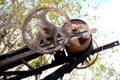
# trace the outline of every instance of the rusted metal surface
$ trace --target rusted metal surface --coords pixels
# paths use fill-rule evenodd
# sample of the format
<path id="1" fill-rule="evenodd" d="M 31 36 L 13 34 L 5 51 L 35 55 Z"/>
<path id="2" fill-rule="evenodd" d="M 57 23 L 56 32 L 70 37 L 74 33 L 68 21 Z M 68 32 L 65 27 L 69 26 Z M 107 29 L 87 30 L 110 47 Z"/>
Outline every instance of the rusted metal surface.
<path id="1" fill-rule="evenodd" d="M 88 27 L 87 23 L 82 20 L 78 19 L 73 19 L 71 20 L 72 26 L 72 31 L 71 35 L 74 35 L 78 33 L 81 33 L 81 35 L 76 35 L 79 37 L 75 37 L 75 35 L 73 39 L 69 39 L 65 47 L 69 52 L 70 53 L 75 54 L 80 53 L 80 52 L 85 50 L 89 45 L 92 39 L 91 38 L 91 34 L 97 31 L 95 30 L 92 29 L 92 30 Z"/>
<path id="2" fill-rule="evenodd" d="M 63 47 L 64 47 L 64 46 L 67 42 L 70 36 L 71 30 L 71 22 L 68 16 L 60 9 L 53 8 L 47 7 L 45 8 L 41 8 L 35 11 L 28 16 L 25 20 L 23 24 L 22 31 L 22 33 L 23 39 L 25 43 L 29 48 L 38 53 L 45 54 L 49 53 L 53 53 L 53 52 L 57 51 Z M 51 12 L 51 11 L 59 13 L 60 15 L 64 17 L 66 21 L 66 26 L 65 24 L 62 28 L 55 26 L 57 25 L 54 25 L 47 20 L 46 18 L 46 14 L 49 12 Z M 35 18 L 40 19 L 37 21 L 40 21 L 38 27 L 38 32 L 36 31 L 37 33 L 34 39 L 28 40 L 27 38 L 27 34 L 25 33 L 28 33 L 27 28 L 27 26 L 31 19 L 32 19 Z M 61 41 L 57 41 L 56 37 L 57 38 L 61 38 Z M 52 38 L 52 39 L 51 43 L 48 39 L 49 39 Z M 45 41 L 47 42 L 44 42 Z"/>
<path id="3" fill-rule="evenodd" d="M 6 72 L 0 72 L 0 76 L 9 75 L 17 75 L 17 76 L 10 79 L 10 80 L 17 79 L 21 79 L 35 74 L 38 75 L 36 74 L 41 74 L 41 72 L 45 70 L 59 65 L 67 62 L 73 58 L 65 58 L 67 59 L 61 62 L 55 62 L 51 64 L 47 65 L 37 68 L 33 71 L 16 71 L 8 72 L 10 71 Z M 94 49 L 92 54 L 96 53 L 96 50 L 98 52 L 111 48 L 115 47 L 119 45 L 120 45 L 119 42 L 120 41 L 114 41 L 116 42 L 112 42 L 112 43 L 101 46 L 96 49 Z M 77 57 L 79 57 L 78 54 Z M 22 54 L 22 53 L 21 52 L 21 54 Z M 0 68 L 0 70 L 1 70 L 1 69 Z M 58 71 L 58 73 L 59 73 L 59 72 Z"/>

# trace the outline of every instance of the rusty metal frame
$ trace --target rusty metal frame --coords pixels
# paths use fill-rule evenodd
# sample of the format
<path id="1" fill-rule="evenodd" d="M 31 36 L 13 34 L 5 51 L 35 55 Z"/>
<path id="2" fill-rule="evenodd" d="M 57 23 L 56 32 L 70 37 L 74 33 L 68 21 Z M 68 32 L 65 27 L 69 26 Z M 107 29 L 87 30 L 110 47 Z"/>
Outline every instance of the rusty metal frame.
<path id="1" fill-rule="evenodd" d="M 45 77 L 43 80 L 55 80 L 62 75 L 63 75 L 67 72 L 69 72 L 75 68 L 76 68 L 78 64 L 84 62 L 84 61 L 88 56 L 93 55 L 98 52 L 120 45 L 119 41 L 116 41 L 99 47 L 95 49 L 93 49 L 92 40 L 88 48 L 84 51 L 82 52 L 85 54 L 77 54 L 71 57 L 70 55 L 66 56 L 63 60 L 55 60 L 50 64 L 45 65 L 38 68 L 34 68 L 30 65 L 27 62 L 40 56 L 44 56 L 44 54 L 49 53 L 49 54 L 54 52 L 58 52 L 58 54 L 60 50 L 59 49 L 63 48 L 68 41 L 69 40 L 76 39 L 74 38 L 79 38 L 83 37 L 83 34 L 91 34 L 88 30 L 81 32 L 71 36 L 71 29 L 72 25 L 70 20 L 67 14 L 61 11 L 63 10 L 47 7 L 46 9 L 45 7 L 37 10 L 30 14 L 25 20 L 23 24 L 22 31 L 22 35 L 24 43 L 25 42 L 27 46 L 26 46 L 22 48 L 5 54 L 0 56 L 0 78 L 4 79 L 5 80 L 19 80 L 24 78 L 27 77 L 34 75 L 42 74 L 42 71 L 46 70 L 53 67 L 60 65 L 64 63 L 64 65 L 63 65 L 51 74 Z M 35 43 L 33 44 L 27 40 L 25 33 L 27 23 L 29 22 L 32 17 L 38 18 L 42 18 L 41 19 L 45 25 L 50 26 L 49 28 L 47 27 L 51 32 L 46 34 L 51 34 L 50 36 L 54 34 L 54 35 L 57 33 L 53 31 L 57 31 L 58 34 L 62 35 L 63 41 L 63 43 L 54 48 L 50 48 L 50 51 L 49 48 L 44 50 L 43 51 L 42 46 L 37 45 L 39 42 L 39 40 L 43 40 L 44 38 L 42 37 L 46 35 L 40 35 L 41 30 L 40 28 L 40 33 L 38 30 L 37 38 L 32 42 L 36 42 L 36 45 Z M 53 28 L 55 27 L 53 24 L 49 23 L 48 22 L 45 18 L 45 16 L 47 13 L 47 12 L 51 11 L 51 10 L 59 13 L 65 17 L 67 21 L 63 26 L 62 29 L 57 28 Z M 23 64 L 27 66 L 30 70 L 28 71 L 8 71 L 8 70 L 17 66 Z M 39 11 L 40 11 L 43 10 L 42 14 L 35 14 Z M 78 19 L 74 19 L 74 21 L 79 22 L 79 20 Z M 0 44 L 1 42 L 1 35 L 0 37 Z M 47 39 L 49 37 L 47 36 L 46 36 Z M 41 54 L 38 53 L 41 52 Z M 65 48 L 67 49 L 66 46 Z M 11 77 L 6 77 L 9 76 Z M 43 33 L 45 33 L 44 31 Z M 37 51 L 36 49 L 37 47 Z M 64 52 L 65 54 L 65 51 Z M 53 78 L 50 78 L 51 77 Z"/>
<path id="2" fill-rule="evenodd" d="M 67 59 L 61 62 L 57 62 L 57 61 L 53 63 L 40 67 L 30 71 L 5 71 L 8 69 L 12 67 L 14 67 L 18 65 L 19 64 L 15 64 L 18 63 L 20 64 L 25 63 L 22 59 L 25 59 L 23 60 L 28 61 L 36 57 L 41 56 L 39 53 L 39 55 L 34 53 L 34 52 L 30 50 L 25 47 L 24 49 L 20 49 L 24 51 L 25 48 L 27 51 L 19 54 L 15 53 L 17 54 L 13 53 L 14 55 L 11 54 L 7 55 L 0 56 L 0 58 L 4 57 L 5 58 L 1 61 L 0 62 L 0 63 L 4 61 L 8 61 L 3 63 L 2 64 L 0 67 L 0 76 L 11 75 L 17 75 L 14 77 L 7 80 L 21 79 L 32 75 L 36 75 L 41 74 L 41 72 L 47 69 L 60 65 L 69 61 L 70 60 L 72 59 L 68 58 L 65 58 Z M 93 50 L 93 54 L 97 52 L 98 52 L 114 47 L 120 45 L 119 42 L 120 41 L 116 41 L 114 42 L 113 42 L 109 44 L 104 45 L 98 48 Z M 10 66 L 6 68 L 2 68 L 8 66 L 10 63 L 11 65 L 14 64 L 13 66 Z M 16 60 L 15 59 L 18 55 L 19 59 Z M 10 60 L 13 62 L 9 62 L 9 58 Z M 10 59 L 14 59 L 16 61 L 14 61 Z M 31 58 L 30 57 L 30 56 L 35 56 Z M 25 57 L 29 57 L 29 59 L 27 58 Z M 27 52 L 28 52 L 30 52 L 28 54 Z M 27 54 L 26 56 L 26 53 L 27 53 Z M 9 56 L 11 57 L 8 57 Z M 20 62 L 21 60 L 21 63 Z"/>

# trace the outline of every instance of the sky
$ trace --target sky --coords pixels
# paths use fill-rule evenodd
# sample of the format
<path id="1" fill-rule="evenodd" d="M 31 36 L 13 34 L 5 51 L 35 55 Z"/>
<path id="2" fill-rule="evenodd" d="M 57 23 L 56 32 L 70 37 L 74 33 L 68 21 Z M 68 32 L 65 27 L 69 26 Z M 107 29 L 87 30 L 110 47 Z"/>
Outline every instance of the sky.
<path id="1" fill-rule="evenodd" d="M 105 41 L 105 44 L 116 41 L 117 40 L 118 40 L 120 44 L 120 9 L 119 11 L 120 5 L 120 0 L 97 0 L 98 1 L 100 1 L 100 7 L 96 10 L 86 9 L 91 15 L 95 15 L 99 16 L 99 19 L 94 23 L 96 24 L 92 25 L 89 22 L 88 25 L 89 25 L 97 28 L 98 31 L 97 31 L 96 35 L 103 34 L 107 35 L 105 37 L 101 36 L 102 37 L 98 38 L 98 44 L 99 44 Z M 120 54 L 120 46 L 119 46 L 115 48 L 119 49 L 118 50 L 118 52 L 114 53 L 110 52 L 112 51 L 107 50 L 106 54 L 104 55 L 105 57 L 106 58 L 101 61 L 107 62 L 106 61 L 110 64 L 114 62 L 114 64 L 112 65 L 115 69 L 115 70 L 120 72 L 120 58 L 119 60 Z M 112 56 L 111 58 L 107 56 L 109 56 L 110 53 Z M 91 0 L 91 2 L 92 2 L 96 1 L 96 0 Z"/>
<path id="2" fill-rule="evenodd" d="M 96 14 L 100 16 L 100 19 L 98 23 L 100 27 L 101 25 L 101 27 L 104 31 L 105 28 L 105 31 L 114 31 L 112 32 L 117 33 L 118 38 L 120 41 L 120 36 L 119 38 L 120 32 L 119 28 L 120 26 L 119 22 L 120 20 L 120 11 L 119 10 L 120 6 L 119 2 L 120 4 L 120 0 L 109 0 L 109 2 L 100 9 L 98 10 Z"/>
<path id="3" fill-rule="evenodd" d="M 95 15 L 99 17 L 100 18 L 95 21 L 94 21 L 85 20 L 89 18 L 81 17 L 79 18 L 83 20 L 87 23 L 89 24 L 87 25 L 91 28 L 97 28 L 97 33 L 100 33 L 95 35 L 102 35 L 102 34 L 106 35 L 106 43 L 109 42 L 107 43 L 112 42 L 118 40 L 120 41 L 120 35 L 119 37 L 120 32 L 119 28 L 120 24 L 119 25 L 120 17 L 120 10 L 119 12 L 120 4 L 119 6 L 120 0 L 87 0 L 81 4 L 82 6 L 80 15 L 85 14 L 87 12 L 90 14 L 87 16 L 91 17 L 89 16 L 93 16 Z M 95 9 L 91 8 L 91 7 L 95 7 L 96 6 L 99 8 Z M 81 2 L 84 0 L 75 0 L 77 1 Z M 74 0 L 70 0 L 73 1 L 74 1 Z M 93 24 L 90 23 L 92 22 Z"/>
<path id="4" fill-rule="evenodd" d="M 119 10 L 120 6 L 119 2 L 120 4 L 120 0 L 99 0 L 100 2 L 100 6 L 101 4 L 100 8 L 99 8 L 95 11 L 91 12 L 93 11 L 90 12 L 91 14 L 99 16 L 101 18 L 95 23 L 97 24 L 95 24 L 98 29 L 98 31 L 100 31 L 106 34 L 107 34 L 110 38 L 111 36 L 110 41 L 113 40 L 120 40 L 120 35 L 119 37 L 120 33 L 120 29 L 119 31 L 120 23 L 119 25 L 120 17 L 120 11 Z M 112 32 L 113 32 L 113 34 L 109 34 Z"/>

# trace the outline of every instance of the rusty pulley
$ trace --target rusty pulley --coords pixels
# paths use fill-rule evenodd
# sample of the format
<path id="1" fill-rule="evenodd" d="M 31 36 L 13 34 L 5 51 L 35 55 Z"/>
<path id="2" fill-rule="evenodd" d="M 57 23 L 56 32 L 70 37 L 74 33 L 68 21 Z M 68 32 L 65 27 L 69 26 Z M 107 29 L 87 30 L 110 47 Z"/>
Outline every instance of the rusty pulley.
<path id="1" fill-rule="evenodd" d="M 96 31 L 95 27 L 94 29 L 90 29 L 87 24 L 87 23 L 82 20 L 78 19 L 73 19 L 71 20 L 72 26 L 71 38 L 68 40 L 68 42 L 65 47 L 68 53 L 68 55 L 73 56 L 78 54 L 82 55 L 79 57 L 82 58 L 84 57 L 84 59 L 82 63 L 82 65 L 77 66 L 77 69 L 83 69 L 88 67 L 92 65 L 96 60 L 98 56 L 98 53 L 95 55 L 93 59 L 90 58 L 91 52 L 89 51 L 93 51 L 88 49 L 93 49 L 94 46 L 93 45 L 92 35 L 91 34 L 96 32 Z M 96 46 L 97 46 L 96 42 L 95 45 Z"/>
<path id="2" fill-rule="evenodd" d="M 68 43 L 66 44 L 66 48 L 68 52 L 69 50 L 69 53 L 76 54 L 81 52 L 82 51 L 86 50 L 88 46 L 89 46 L 92 39 L 91 38 L 91 34 L 97 31 L 95 30 L 97 29 L 90 29 L 87 24 L 87 23 L 82 20 L 78 19 L 72 19 L 71 21 L 72 25 L 72 29 L 71 36 L 73 36 L 73 38 L 69 39 Z"/>
<path id="3" fill-rule="evenodd" d="M 23 40 L 28 47 L 34 51 L 38 53 L 44 54 L 51 53 L 52 53 L 59 50 L 60 49 L 66 44 L 70 36 L 71 32 L 71 22 L 69 18 L 62 10 L 54 8 L 46 7 L 45 8 L 41 8 L 37 10 L 36 10 L 27 16 L 27 17 L 24 22 L 22 26 L 22 34 Z M 66 23 L 66 25 L 62 26 L 62 25 Z"/>

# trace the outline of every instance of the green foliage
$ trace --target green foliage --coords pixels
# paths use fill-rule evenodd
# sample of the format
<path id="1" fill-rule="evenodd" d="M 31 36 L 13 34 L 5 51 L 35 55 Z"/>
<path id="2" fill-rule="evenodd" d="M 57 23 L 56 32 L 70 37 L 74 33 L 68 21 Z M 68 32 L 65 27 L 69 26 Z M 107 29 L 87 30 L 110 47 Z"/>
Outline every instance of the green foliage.
<path id="1" fill-rule="evenodd" d="M 6 0 L 0 0 L 0 4 L 5 4 Z"/>
<path id="2" fill-rule="evenodd" d="M 32 67 L 37 68 L 42 66 L 48 64 L 48 63 L 45 56 L 41 56 L 37 58 L 29 62 L 29 63 Z"/>

